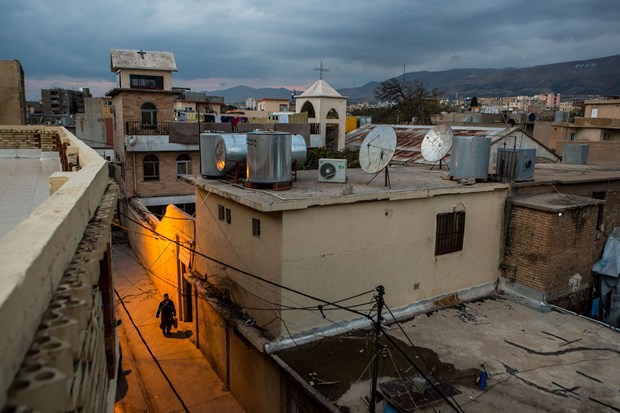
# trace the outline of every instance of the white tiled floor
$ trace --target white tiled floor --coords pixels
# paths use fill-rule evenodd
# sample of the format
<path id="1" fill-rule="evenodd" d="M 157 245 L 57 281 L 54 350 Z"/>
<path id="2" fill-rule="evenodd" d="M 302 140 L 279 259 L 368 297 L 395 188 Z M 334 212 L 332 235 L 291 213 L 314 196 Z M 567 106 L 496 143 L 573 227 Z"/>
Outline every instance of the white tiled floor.
<path id="1" fill-rule="evenodd" d="M 0 158 L 0 238 L 2 238 L 18 224 L 29 216 L 31 212 L 44 202 L 49 197 L 49 177 L 52 173 L 60 170 L 60 164 L 57 159 L 49 160 L 43 160 L 36 158 Z"/>

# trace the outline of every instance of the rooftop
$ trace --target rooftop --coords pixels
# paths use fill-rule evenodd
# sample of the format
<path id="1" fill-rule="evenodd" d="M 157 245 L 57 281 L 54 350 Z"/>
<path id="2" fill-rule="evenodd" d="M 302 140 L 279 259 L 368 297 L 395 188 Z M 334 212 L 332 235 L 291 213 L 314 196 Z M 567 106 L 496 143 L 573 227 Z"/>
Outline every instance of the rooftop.
<path id="1" fill-rule="evenodd" d="M 528 196 L 514 200 L 514 205 L 527 207 L 533 209 L 551 212 L 561 212 L 580 208 L 592 205 L 604 204 L 605 201 L 567 194 L 557 193 L 546 193 L 548 194 L 543 194 Z"/>
<path id="2" fill-rule="evenodd" d="M 27 153 L 22 149 L 20 157 L 15 157 L 14 150 L 0 150 L 0 217 L 0 239 L 8 233 L 18 224 L 29 217 L 31 213 L 49 197 L 49 178 L 53 173 L 61 170 L 60 162 L 56 153 L 56 158 L 41 158 L 40 151 L 31 150 Z M 7 152 L 13 153 L 10 158 Z"/>
<path id="3" fill-rule="evenodd" d="M 312 97 L 326 97 L 347 99 L 339 93 L 325 81 L 321 79 L 319 79 L 299 96 L 295 96 L 298 98 L 301 97 L 305 98 Z"/>
<path id="4" fill-rule="evenodd" d="M 244 188 L 241 184 L 192 176 L 187 176 L 180 178 L 196 186 L 257 210 L 265 212 L 302 209 L 314 206 L 342 204 L 378 200 L 398 200 L 428 197 L 448 193 L 465 193 L 490 191 L 507 188 L 506 184 L 494 182 L 482 182 L 478 184 L 466 186 L 445 178 L 446 168 L 431 170 L 429 165 L 423 167 L 393 166 L 389 168 L 391 188 L 384 185 L 384 172 L 370 182 L 374 175 L 366 173 L 356 167 L 347 169 L 347 183 L 318 183 L 318 172 L 314 170 L 298 171 L 297 180 L 291 189 L 284 191 L 262 190 Z"/>
<path id="5" fill-rule="evenodd" d="M 424 374 L 438 380 L 444 391 L 452 387 L 458 392 L 453 399 L 466 411 L 564 412 L 569 411 L 618 411 L 620 407 L 617 372 L 620 367 L 620 349 L 618 332 L 578 316 L 527 303 L 507 294 L 495 294 L 484 299 L 461 304 L 418 316 L 401 323 L 403 330 L 392 324 L 387 330 L 394 343 L 382 338 L 385 347 L 380 356 L 379 379 L 381 393 L 413 409 L 401 411 L 428 411 L 415 409 L 420 400 L 432 392 L 410 364 L 396 349 L 395 344 L 407 354 Z M 278 355 L 303 379 L 344 412 L 364 411 L 368 408 L 362 398 L 368 397 L 371 385 L 369 368 L 374 352 L 372 333 L 357 331 L 282 351 Z M 489 373 L 485 391 L 480 389 L 477 379 L 484 368 Z M 445 402 L 440 401 L 432 407 L 451 412 Z M 404 391 L 399 395 L 395 390 L 399 387 Z"/>
<path id="6" fill-rule="evenodd" d="M 302 209 L 314 206 L 342 204 L 378 200 L 397 200 L 429 197 L 441 194 L 483 192 L 506 188 L 508 184 L 496 182 L 478 182 L 472 185 L 463 185 L 457 181 L 448 179 L 449 169 L 445 167 L 441 169 L 424 164 L 390 165 L 389 172 L 391 188 L 384 185 L 384 171 L 371 182 L 374 175 L 366 173 L 357 168 L 347 168 L 347 183 L 318 183 L 318 171 L 314 170 L 297 171 L 297 178 L 291 189 L 283 191 L 248 189 L 231 181 L 215 180 L 192 176 L 180 178 L 191 184 L 257 210 L 265 212 Z M 615 164 L 585 165 L 575 165 L 558 163 L 536 164 L 534 181 L 513 183 L 514 187 L 543 185 L 572 184 L 616 180 L 620 180 L 620 168 Z"/>

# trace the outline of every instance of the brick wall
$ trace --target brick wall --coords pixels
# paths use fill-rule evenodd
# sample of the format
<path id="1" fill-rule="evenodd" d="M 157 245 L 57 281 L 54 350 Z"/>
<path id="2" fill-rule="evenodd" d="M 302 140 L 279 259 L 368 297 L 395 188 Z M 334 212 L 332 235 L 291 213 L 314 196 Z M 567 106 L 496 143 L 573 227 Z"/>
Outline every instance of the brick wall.
<path id="1" fill-rule="evenodd" d="M 125 166 L 126 188 L 126 196 L 139 196 L 144 197 L 166 195 L 193 195 L 196 189 L 191 185 L 177 179 L 176 172 L 177 172 L 176 161 L 177 157 L 181 154 L 186 154 L 191 156 L 192 160 L 190 168 L 190 174 L 195 175 L 200 174 L 200 156 L 199 152 L 157 152 L 152 154 L 157 156 L 159 160 L 159 166 L 160 180 L 144 180 L 142 159 L 150 153 L 135 153 L 135 172 L 136 176 L 135 183 L 135 192 L 133 179 L 134 169 L 133 161 L 134 157 L 133 154 L 128 154 Z"/>
<path id="2" fill-rule="evenodd" d="M 60 139 L 58 131 L 54 128 L 24 128 L 16 129 L 9 127 L 0 127 L 0 149 L 40 149 L 45 152 L 55 151 L 60 152 L 59 147 Z"/>
<path id="3" fill-rule="evenodd" d="M 599 207 L 591 206 L 563 212 L 561 216 L 554 212 L 536 210 L 514 205 L 511 211 L 503 273 L 506 278 L 545 293 L 549 301 L 572 295 L 584 289 L 589 289 L 592 279 L 591 274 L 592 252 L 595 247 L 596 227 Z"/>

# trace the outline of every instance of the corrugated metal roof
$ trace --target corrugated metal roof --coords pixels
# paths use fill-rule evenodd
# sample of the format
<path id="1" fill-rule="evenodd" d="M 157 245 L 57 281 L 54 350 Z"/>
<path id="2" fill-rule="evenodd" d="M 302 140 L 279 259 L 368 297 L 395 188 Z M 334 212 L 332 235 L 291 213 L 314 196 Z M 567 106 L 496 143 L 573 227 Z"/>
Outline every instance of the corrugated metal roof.
<path id="1" fill-rule="evenodd" d="M 422 163 L 432 163 L 423 159 L 421 152 L 421 148 L 422 142 L 425 136 L 434 126 L 430 125 L 392 125 L 396 134 L 397 140 L 397 145 L 395 153 L 392 160 L 399 163 L 409 163 L 413 162 Z M 452 127 L 454 137 L 470 137 L 474 136 L 491 138 L 493 142 L 503 137 L 511 129 L 484 127 Z M 374 124 L 365 125 L 346 135 L 345 146 L 352 149 L 359 149 L 366 135 L 374 128 Z M 450 159 L 450 153 L 443 159 L 447 161 Z"/>

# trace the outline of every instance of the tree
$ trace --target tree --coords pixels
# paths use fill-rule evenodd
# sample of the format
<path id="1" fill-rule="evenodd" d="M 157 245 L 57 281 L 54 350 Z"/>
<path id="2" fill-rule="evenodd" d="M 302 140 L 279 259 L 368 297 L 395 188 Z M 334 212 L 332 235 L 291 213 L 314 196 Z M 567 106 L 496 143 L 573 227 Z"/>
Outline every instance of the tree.
<path id="1" fill-rule="evenodd" d="M 472 96 L 470 103 L 470 107 L 477 107 L 479 106 L 478 101 L 476 96 L 474 96 L 473 98 Z"/>
<path id="2" fill-rule="evenodd" d="M 394 102 L 391 112 L 397 112 L 399 121 L 409 123 L 413 118 L 417 118 L 417 122 L 423 124 L 431 124 L 431 116 L 442 112 L 445 108 L 441 101 L 442 93 L 437 89 L 429 90 L 425 88 L 422 81 L 403 82 L 395 78 L 381 83 L 375 91 L 375 97 L 380 101 Z"/>

